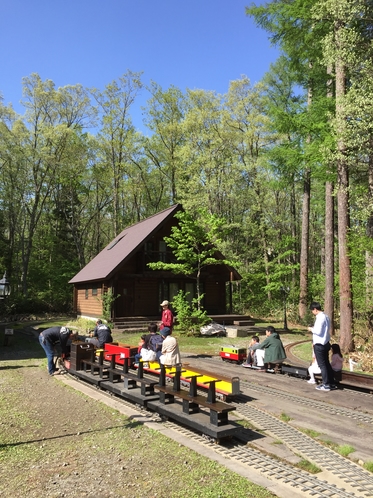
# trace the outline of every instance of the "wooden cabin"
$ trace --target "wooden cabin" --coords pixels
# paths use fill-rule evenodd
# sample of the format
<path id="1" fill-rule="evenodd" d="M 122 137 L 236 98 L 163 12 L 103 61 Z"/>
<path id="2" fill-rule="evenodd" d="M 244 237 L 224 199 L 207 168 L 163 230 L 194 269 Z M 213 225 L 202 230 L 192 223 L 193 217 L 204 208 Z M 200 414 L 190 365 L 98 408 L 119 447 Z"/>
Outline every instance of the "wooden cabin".
<path id="1" fill-rule="evenodd" d="M 113 322 L 130 317 L 160 317 L 160 303 L 165 299 L 170 301 L 181 289 L 189 294 L 190 299 L 196 296 L 196 282 L 194 278 L 172 273 L 168 271 L 152 270 L 146 265 L 151 262 L 163 261 L 167 262 L 176 261 L 163 239 L 171 234 L 171 228 L 179 222 L 174 215 L 183 208 L 177 204 L 125 229 L 113 240 L 76 275 L 69 281 L 74 287 L 74 310 L 78 317 L 98 318 L 103 314 L 103 295 L 110 289 L 114 298 L 111 311 L 111 318 Z M 241 279 L 240 275 L 232 268 L 221 264 L 206 267 L 200 278 L 202 292 L 205 296 L 202 305 L 209 315 L 223 315 L 231 305 L 230 286 L 226 283 Z M 216 258 L 224 259 L 217 250 Z"/>

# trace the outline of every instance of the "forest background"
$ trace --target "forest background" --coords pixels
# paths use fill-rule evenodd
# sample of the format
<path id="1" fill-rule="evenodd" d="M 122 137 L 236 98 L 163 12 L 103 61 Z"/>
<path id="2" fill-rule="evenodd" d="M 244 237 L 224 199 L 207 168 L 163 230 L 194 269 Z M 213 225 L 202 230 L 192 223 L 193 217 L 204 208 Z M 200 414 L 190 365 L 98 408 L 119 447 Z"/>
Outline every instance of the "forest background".
<path id="1" fill-rule="evenodd" d="M 43 81 L 37 73 L 23 78 L 23 116 L 0 101 L 0 269 L 5 269 L 13 291 L 5 304 L 8 312 L 69 311 L 72 303 L 72 288 L 67 282 L 124 228 L 178 202 L 197 220 L 203 211 L 224 220 L 224 236 L 215 241 L 226 258 L 233 262 L 243 278 L 233 293 L 235 312 L 269 316 L 281 313 L 285 294 L 290 318 L 301 323 L 307 321 L 310 301 L 320 300 L 339 332 L 340 345 L 345 352 L 354 349 L 354 334 L 363 334 L 369 342 L 373 327 L 372 301 L 373 257 L 373 132 L 372 2 L 357 0 L 294 0 L 249 7 L 246 12 L 266 31 L 282 53 L 261 82 L 252 86 L 247 76 L 232 82 L 226 95 L 204 90 L 181 90 L 173 86 L 163 89 L 154 81 L 148 89 L 150 97 L 142 111 L 146 133 L 135 130 L 130 110 L 143 87 L 142 74 L 129 71 L 100 89 L 73 85 L 56 88 L 52 80 Z"/>

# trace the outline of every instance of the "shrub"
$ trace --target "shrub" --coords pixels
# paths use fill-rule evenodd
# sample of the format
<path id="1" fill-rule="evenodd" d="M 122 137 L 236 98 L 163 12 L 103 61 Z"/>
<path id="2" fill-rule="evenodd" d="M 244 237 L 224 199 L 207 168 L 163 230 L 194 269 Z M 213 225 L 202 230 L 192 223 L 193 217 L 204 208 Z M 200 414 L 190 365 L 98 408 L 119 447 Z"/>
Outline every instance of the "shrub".
<path id="1" fill-rule="evenodd" d="M 178 294 L 173 298 L 172 305 L 175 310 L 177 318 L 177 328 L 182 332 L 192 335 L 200 335 L 200 327 L 210 322 L 210 318 L 207 316 L 206 311 L 198 308 L 198 298 L 194 298 L 190 303 L 186 297 L 190 294 L 180 290 Z"/>

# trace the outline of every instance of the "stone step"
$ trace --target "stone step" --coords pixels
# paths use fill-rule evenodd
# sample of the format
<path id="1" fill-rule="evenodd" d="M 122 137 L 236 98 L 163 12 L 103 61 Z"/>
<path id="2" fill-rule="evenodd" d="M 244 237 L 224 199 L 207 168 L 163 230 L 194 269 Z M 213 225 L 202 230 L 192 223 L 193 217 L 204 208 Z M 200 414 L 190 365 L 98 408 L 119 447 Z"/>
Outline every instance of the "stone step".
<path id="1" fill-rule="evenodd" d="M 252 320 L 234 320 L 233 323 L 233 325 L 240 326 L 254 326 L 255 324 L 256 323 Z"/>

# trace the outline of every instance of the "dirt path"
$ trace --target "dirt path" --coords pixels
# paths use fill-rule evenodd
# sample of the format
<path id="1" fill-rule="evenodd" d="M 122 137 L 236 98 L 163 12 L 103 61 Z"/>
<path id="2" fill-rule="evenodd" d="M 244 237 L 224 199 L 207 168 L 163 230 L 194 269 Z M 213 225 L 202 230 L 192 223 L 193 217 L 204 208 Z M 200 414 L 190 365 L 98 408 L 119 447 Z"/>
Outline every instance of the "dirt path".
<path id="1" fill-rule="evenodd" d="M 51 377 L 47 374 L 45 357 L 35 339 L 25 337 L 23 350 L 15 345 L 8 349 L 0 346 L 0 496 L 6 497 L 55 498 L 69 497 L 114 498 L 185 498 L 187 489 L 188 498 L 233 496 L 240 497 L 270 498 L 274 496 L 271 492 L 252 484 L 246 479 L 216 462 L 202 456 L 182 444 L 167 437 L 162 433 L 145 426 L 137 420 L 124 415 L 114 406 L 104 404 L 73 389 L 62 381 L 62 377 Z"/>

